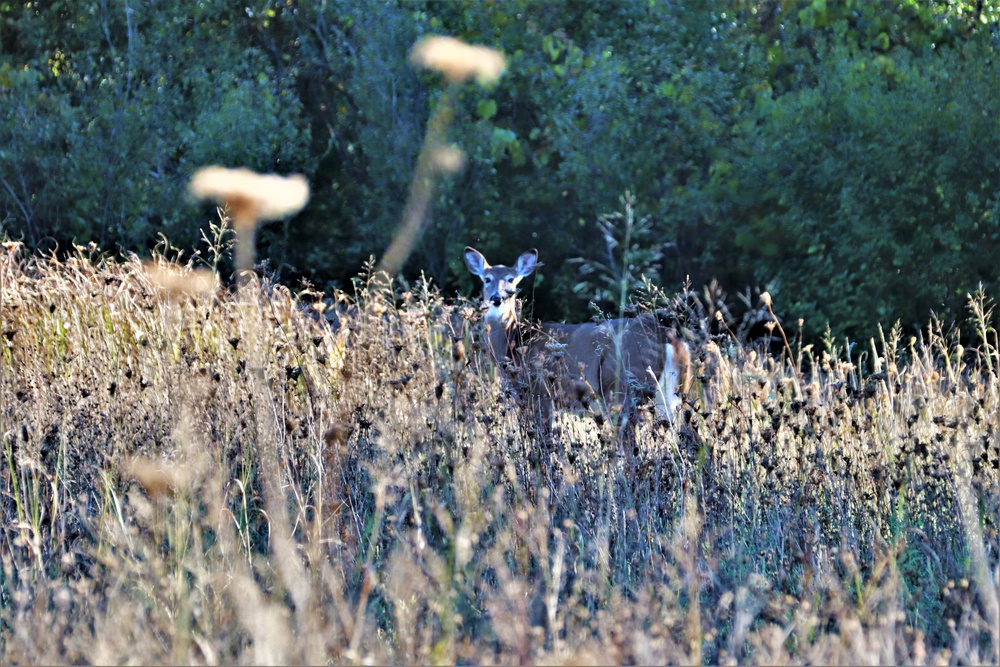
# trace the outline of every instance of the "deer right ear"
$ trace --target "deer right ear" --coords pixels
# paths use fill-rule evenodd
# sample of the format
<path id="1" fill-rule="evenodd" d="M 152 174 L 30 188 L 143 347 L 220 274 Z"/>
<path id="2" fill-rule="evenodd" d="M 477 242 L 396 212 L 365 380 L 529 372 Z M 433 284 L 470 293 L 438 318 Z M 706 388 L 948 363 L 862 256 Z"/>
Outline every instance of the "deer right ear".
<path id="1" fill-rule="evenodd" d="M 517 272 L 520 277 L 524 277 L 530 274 L 536 267 L 541 265 L 537 262 L 538 251 L 533 249 L 522 254 L 518 259 L 516 265 Z"/>
<path id="2" fill-rule="evenodd" d="M 479 251 L 471 247 L 466 247 L 464 254 L 465 263 L 472 274 L 478 276 L 482 277 L 489 266 L 484 257 Z"/>

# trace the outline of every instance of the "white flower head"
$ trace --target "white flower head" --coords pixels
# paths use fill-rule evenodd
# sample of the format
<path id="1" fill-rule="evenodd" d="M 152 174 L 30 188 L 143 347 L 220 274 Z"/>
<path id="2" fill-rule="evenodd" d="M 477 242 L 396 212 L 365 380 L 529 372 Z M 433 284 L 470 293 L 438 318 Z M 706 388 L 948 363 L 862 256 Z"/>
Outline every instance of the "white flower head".
<path id="1" fill-rule="evenodd" d="M 286 176 L 271 174 L 261 174 L 245 169 L 232 169 L 216 166 L 209 166 L 196 171 L 190 183 L 190 192 L 199 199 L 211 199 L 230 207 L 235 225 L 255 225 L 261 221 L 280 219 L 295 214 L 303 208 L 309 197 L 309 186 L 304 176 L 297 174 Z"/>
<path id="2" fill-rule="evenodd" d="M 480 85 L 490 85 L 497 81 L 506 67 L 506 57 L 499 51 L 487 47 L 470 45 L 455 38 L 440 36 L 430 36 L 419 40 L 411 52 L 411 62 L 415 65 L 442 73 L 450 83 L 463 83 L 474 76 Z"/>

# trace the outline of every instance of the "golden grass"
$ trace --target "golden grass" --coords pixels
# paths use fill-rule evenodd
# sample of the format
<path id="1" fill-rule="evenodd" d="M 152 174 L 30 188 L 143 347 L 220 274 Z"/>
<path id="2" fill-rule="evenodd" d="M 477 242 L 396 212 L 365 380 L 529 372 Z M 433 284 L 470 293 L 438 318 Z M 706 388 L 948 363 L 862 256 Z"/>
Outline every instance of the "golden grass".
<path id="1" fill-rule="evenodd" d="M 699 342 L 697 386 L 678 429 L 642 425 L 635 469 L 622 465 L 604 429 L 586 417 L 571 418 L 553 442 L 537 442 L 504 402 L 499 383 L 470 335 L 460 355 L 452 349 L 453 311 L 428 284 L 389 291 L 384 282 L 359 279 L 356 301 L 336 293 L 328 303 L 345 305 L 334 330 L 313 305 L 320 296 L 252 282 L 236 297 L 221 289 L 183 289 L 185 267 L 158 265 L 172 277 L 166 289 L 137 261 L 113 261 L 83 250 L 64 260 L 27 257 L 14 247 L 0 254 L 0 430 L 4 458 L 0 471 L 0 663 L 26 663 L 636 663 L 996 663 L 1000 447 L 996 338 L 982 296 L 974 303 L 982 339 L 967 349 L 933 323 L 918 341 L 872 341 L 861 350 L 796 351 L 777 358 L 726 339 Z"/>

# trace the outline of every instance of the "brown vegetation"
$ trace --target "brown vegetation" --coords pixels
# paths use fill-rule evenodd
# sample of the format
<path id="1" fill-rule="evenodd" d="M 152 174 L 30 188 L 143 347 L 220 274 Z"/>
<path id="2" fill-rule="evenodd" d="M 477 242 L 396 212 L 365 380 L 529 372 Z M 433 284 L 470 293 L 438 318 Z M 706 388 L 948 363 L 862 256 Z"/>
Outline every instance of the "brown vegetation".
<path id="1" fill-rule="evenodd" d="M 26 257 L 13 244 L 0 254 L 0 434 L 4 456 L 0 476 L 0 662 L 397 663 L 870 663 L 997 662 L 997 518 L 1000 514 L 997 347 L 980 299 L 973 301 L 983 339 L 968 349 L 934 323 L 919 340 L 878 340 L 861 349 L 798 350 L 795 364 L 724 339 L 706 341 L 695 355 L 697 382 L 676 428 L 639 427 L 637 469 L 628 473 L 591 418 L 571 418 L 553 442 L 537 442 L 517 420 L 474 339 L 453 357 L 450 307 L 426 284 L 398 286 L 395 293 L 359 279 L 358 299 L 334 330 L 321 315 L 320 295 L 251 282 L 237 298 L 222 290 L 158 288 L 138 261 L 115 262 L 84 249 L 64 261 Z"/>

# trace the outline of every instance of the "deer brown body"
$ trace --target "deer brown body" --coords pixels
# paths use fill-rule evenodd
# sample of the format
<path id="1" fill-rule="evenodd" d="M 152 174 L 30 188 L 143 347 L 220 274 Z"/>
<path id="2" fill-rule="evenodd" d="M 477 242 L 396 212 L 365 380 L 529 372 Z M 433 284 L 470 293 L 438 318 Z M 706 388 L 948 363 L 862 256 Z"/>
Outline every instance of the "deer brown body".
<path id="1" fill-rule="evenodd" d="M 687 346 L 672 329 L 662 326 L 653 315 L 578 324 L 547 323 L 527 324 L 519 320 L 516 301 L 516 284 L 538 267 L 537 252 L 532 250 L 521 255 L 514 267 L 488 265 L 481 253 L 470 247 L 465 250 L 465 261 L 470 271 L 482 279 L 484 303 L 487 307 L 484 322 L 487 345 L 490 354 L 521 405 L 540 415 L 546 428 L 553 408 L 589 407 L 594 396 L 611 412 L 620 410 L 620 430 L 623 437 L 632 425 L 632 407 L 641 397 L 653 397 L 661 418 L 673 421 L 680 404 L 679 392 L 686 389 L 690 379 L 690 354 Z"/>

